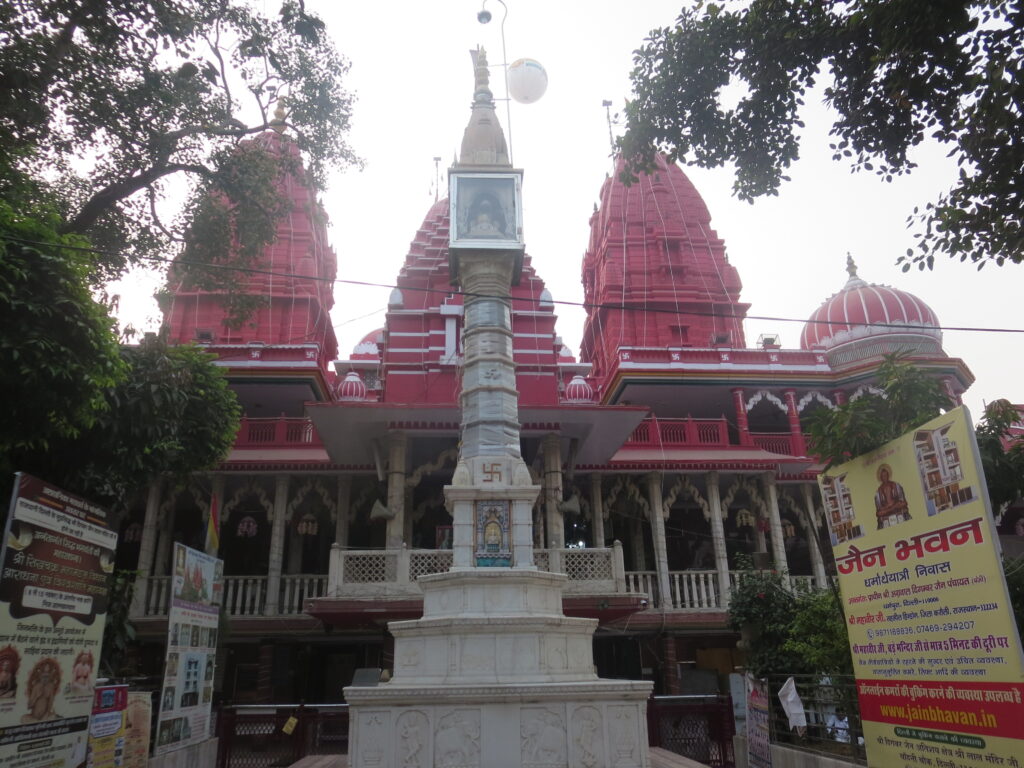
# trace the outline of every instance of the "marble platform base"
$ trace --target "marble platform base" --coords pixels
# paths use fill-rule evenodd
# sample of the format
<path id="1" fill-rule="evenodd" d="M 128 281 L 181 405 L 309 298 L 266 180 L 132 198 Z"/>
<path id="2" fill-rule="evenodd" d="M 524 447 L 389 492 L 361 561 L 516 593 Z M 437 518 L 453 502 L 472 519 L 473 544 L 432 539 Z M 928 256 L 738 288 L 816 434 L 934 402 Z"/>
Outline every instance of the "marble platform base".
<path id="1" fill-rule="evenodd" d="M 387 686 L 346 691 L 351 708 L 349 766 L 388 768 L 512 768 L 644 768 L 648 767 L 646 713 L 649 684 L 636 682 L 598 681 L 590 683 L 508 686 L 395 688 Z"/>
<path id="2" fill-rule="evenodd" d="M 348 687 L 344 693 L 350 708 L 349 765 L 359 768 L 648 768 L 646 709 L 651 683 L 598 679 L 593 663 L 592 638 L 597 620 L 565 617 L 560 606 L 565 575 L 522 569 L 472 568 L 419 578 L 424 594 L 424 618 L 388 624 L 395 641 L 395 664 L 392 682 L 375 687 Z"/>

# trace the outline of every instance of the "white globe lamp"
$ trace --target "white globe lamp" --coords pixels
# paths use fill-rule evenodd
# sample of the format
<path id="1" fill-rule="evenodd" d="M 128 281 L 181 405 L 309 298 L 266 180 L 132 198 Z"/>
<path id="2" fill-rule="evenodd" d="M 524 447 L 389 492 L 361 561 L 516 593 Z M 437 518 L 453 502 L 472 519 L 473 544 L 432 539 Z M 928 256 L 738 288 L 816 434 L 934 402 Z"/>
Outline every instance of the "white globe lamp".
<path id="1" fill-rule="evenodd" d="M 548 83 L 548 76 L 543 66 L 537 60 L 526 58 L 521 58 L 510 64 L 507 71 L 509 94 L 517 103 L 528 104 L 538 101 L 545 93 Z"/>

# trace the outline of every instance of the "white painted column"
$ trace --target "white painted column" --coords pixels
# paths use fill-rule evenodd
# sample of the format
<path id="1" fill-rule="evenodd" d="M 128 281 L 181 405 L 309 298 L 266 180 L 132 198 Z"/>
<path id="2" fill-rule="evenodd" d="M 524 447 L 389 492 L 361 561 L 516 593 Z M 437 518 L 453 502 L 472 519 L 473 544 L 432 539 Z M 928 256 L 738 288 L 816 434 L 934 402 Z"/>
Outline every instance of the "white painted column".
<path id="1" fill-rule="evenodd" d="M 719 482 L 719 474 L 713 470 L 705 475 L 713 544 L 720 598 L 719 605 L 722 609 L 728 607 L 730 590 L 729 567 L 721 504 Z"/>
<path id="2" fill-rule="evenodd" d="M 601 548 L 605 547 L 604 513 L 603 508 L 602 485 L 602 479 L 600 474 L 595 473 L 590 475 L 591 487 L 591 497 L 590 502 L 591 506 L 592 546 L 596 548 Z"/>
<path id="3" fill-rule="evenodd" d="M 351 503 L 351 497 L 352 475 L 342 474 L 337 477 L 337 487 L 336 504 L 337 516 L 335 522 L 335 543 L 343 548 L 347 547 L 349 531 L 349 523 Z"/>
<path id="4" fill-rule="evenodd" d="M 405 483 L 408 439 L 404 432 L 397 431 L 390 433 L 389 442 L 388 485 L 387 490 L 387 507 L 392 516 L 387 522 L 386 538 L 385 549 L 401 549 L 404 543 L 405 523 L 405 504 L 406 494 Z"/>
<path id="5" fill-rule="evenodd" d="M 805 516 L 806 514 L 808 542 L 812 567 L 817 587 L 824 590 L 828 584 L 828 580 L 820 548 L 820 539 L 818 535 L 818 526 L 819 522 L 815 509 L 812 484 L 806 483 L 801 486 L 803 495 Z"/>
<path id="6" fill-rule="evenodd" d="M 209 518 L 212 513 L 212 509 L 213 499 L 216 498 L 218 505 L 218 528 L 217 532 L 218 542 L 218 549 L 206 553 L 217 558 L 219 554 L 219 540 L 224 524 L 223 509 L 225 501 L 224 499 L 225 475 L 214 475 L 212 479 L 212 484 L 210 508 L 208 508 L 206 518 L 207 530 L 208 532 Z"/>
<path id="7" fill-rule="evenodd" d="M 167 575 L 169 570 L 169 564 L 173 547 L 174 520 L 176 514 L 173 497 L 166 514 L 159 520 L 159 528 L 155 559 L 152 575 L 157 576 Z"/>
<path id="8" fill-rule="evenodd" d="M 667 546 L 665 533 L 662 491 L 662 473 L 654 472 L 647 475 L 648 489 L 649 513 L 652 532 L 656 574 L 659 588 L 660 598 L 659 607 L 663 609 L 673 608 L 667 554 Z"/>
<path id="9" fill-rule="evenodd" d="M 275 479 L 275 490 L 269 559 L 266 602 L 264 611 L 266 615 L 277 615 L 280 611 L 280 588 L 284 550 L 284 539 L 288 498 L 289 475 L 278 475 Z"/>
<path id="10" fill-rule="evenodd" d="M 161 497 L 161 488 L 162 480 L 158 478 L 149 486 L 137 566 L 138 574 L 136 578 L 130 612 L 132 616 L 143 616 L 149 578 L 153 575 L 153 566 L 158 528 L 158 520 Z"/>
<path id="11" fill-rule="evenodd" d="M 785 551 L 784 538 L 778 501 L 778 495 L 775 475 L 769 472 L 762 476 L 768 508 L 774 568 L 779 571 L 788 571 L 788 564 Z"/>
<path id="12" fill-rule="evenodd" d="M 562 475 L 561 444 L 559 435 L 552 433 L 545 436 L 543 443 L 544 476 L 543 481 L 545 503 L 546 537 L 546 545 L 548 549 L 560 549 L 564 547 L 564 521 L 559 505 L 562 500 Z"/>

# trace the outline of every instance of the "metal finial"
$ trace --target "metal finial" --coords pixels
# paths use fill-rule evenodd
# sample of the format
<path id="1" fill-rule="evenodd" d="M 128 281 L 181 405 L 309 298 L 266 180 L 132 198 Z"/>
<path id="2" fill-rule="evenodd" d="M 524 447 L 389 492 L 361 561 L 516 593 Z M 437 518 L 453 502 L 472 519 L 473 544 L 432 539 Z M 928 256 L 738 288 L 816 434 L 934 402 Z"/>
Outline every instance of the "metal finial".
<path id="1" fill-rule="evenodd" d="M 858 277 L 856 265 L 850 252 L 847 252 L 846 270 L 851 279 Z"/>

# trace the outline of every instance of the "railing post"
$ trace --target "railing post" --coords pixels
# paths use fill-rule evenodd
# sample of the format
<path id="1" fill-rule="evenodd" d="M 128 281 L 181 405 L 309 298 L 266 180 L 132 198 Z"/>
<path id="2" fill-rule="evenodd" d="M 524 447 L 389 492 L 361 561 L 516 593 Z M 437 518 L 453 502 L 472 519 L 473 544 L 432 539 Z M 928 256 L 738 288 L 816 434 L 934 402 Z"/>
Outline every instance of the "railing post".
<path id="1" fill-rule="evenodd" d="M 548 554 L 549 562 L 548 570 L 552 573 L 564 573 L 562 552 L 561 549 L 552 547 L 547 550 Z"/>
<path id="2" fill-rule="evenodd" d="M 615 589 L 616 593 L 624 593 L 627 591 L 622 542 L 617 539 L 612 542 L 612 557 L 613 575 L 615 582 Z"/>
<path id="3" fill-rule="evenodd" d="M 410 551 L 404 546 L 398 550 L 398 556 L 396 578 L 397 583 L 403 585 L 412 583 L 411 575 L 411 560 Z"/>

